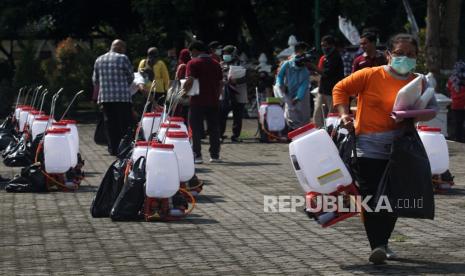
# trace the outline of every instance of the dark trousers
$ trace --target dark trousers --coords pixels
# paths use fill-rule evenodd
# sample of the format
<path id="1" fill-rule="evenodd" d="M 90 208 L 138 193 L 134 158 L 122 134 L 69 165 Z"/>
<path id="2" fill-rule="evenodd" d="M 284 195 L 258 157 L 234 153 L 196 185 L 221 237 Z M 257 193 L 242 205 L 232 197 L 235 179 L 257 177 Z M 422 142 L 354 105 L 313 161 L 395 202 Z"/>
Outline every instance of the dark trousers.
<path id="1" fill-rule="evenodd" d="M 207 126 L 209 130 L 209 138 L 210 146 L 209 150 L 211 158 L 219 158 L 220 148 L 219 118 L 219 107 L 208 107 L 190 106 L 189 111 L 189 125 L 192 130 L 193 150 L 195 157 L 201 157 L 201 141 L 203 134 L 203 122 L 205 118 L 207 122 Z"/>
<path id="2" fill-rule="evenodd" d="M 133 126 L 132 109 L 132 104 L 127 102 L 109 102 L 107 103 L 103 103 L 103 110 L 105 121 L 106 126 L 107 124 L 107 137 L 109 152 L 114 155 L 117 154 L 118 147 L 120 142 L 121 138 L 125 135 L 129 128 Z"/>
<path id="3" fill-rule="evenodd" d="M 226 128 L 228 115 L 231 110 L 232 110 L 233 114 L 232 137 L 230 138 L 237 138 L 240 136 L 242 128 L 242 122 L 244 111 L 245 104 L 243 103 L 232 102 L 231 105 L 222 108 L 221 111 L 221 115 L 220 130 L 221 136 L 225 136 L 224 135 Z"/>
<path id="4" fill-rule="evenodd" d="M 455 140 L 458 142 L 465 142 L 464 131 L 465 114 L 465 110 L 452 110 L 453 116 L 454 116 L 455 126 Z"/>
<path id="5" fill-rule="evenodd" d="M 397 219 L 397 216 L 391 213 L 385 212 L 367 212 L 363 211 L 364 225 L 369 242 L 372 249 L 381 246 L 386 246 L 393 230 Z M 377 191 L 379 183 L 388 162 L 388 160 L 365 158 L 362 157 L 357 159 L 358 163 L 358 168 L 356 172 L 361 194 L 363 198 L 369 195 L 375 195 Z"/>

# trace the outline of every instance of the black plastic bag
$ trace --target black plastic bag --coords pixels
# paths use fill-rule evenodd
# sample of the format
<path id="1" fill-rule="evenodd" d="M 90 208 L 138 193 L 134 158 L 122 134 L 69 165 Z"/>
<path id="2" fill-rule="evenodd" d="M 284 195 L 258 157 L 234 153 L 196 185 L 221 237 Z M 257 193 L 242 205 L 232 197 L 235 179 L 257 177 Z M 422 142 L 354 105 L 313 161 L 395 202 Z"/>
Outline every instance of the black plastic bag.
<path id="1" fill-rule="evenodd" d="M 11 142 L 15 142 L 16 140 L 15 136 L 10 132 L 12 131 L 1 131 L 0 134 L 0 151 L 2 151 L 6 149 L 10 144 Z"/>
<path id="2" fill-rule="evenodd" d="M 12 116 L 8 116 L 0 125 L 0 131 L 3 131 L 8 130 L 13 131 L 14 129 L 13 117 Z"/>
<path id="3" fill-rule="evenodd" d="M 128 176 L 118 197 L 115 202 L 111 211 L 110 218 L 115 221 L 125 221 L 138 220 L 143 218 L 142 209 L 145 198 L 145 193 L 144 184 L 146 180 L 145 173 L 145 157 L 140 157 L 133 166 L 131 171 Z"/>
<path id="4" fill-rule="evenodd" d="M 22 142 L 18 144 L 18 146 L 15 151 L 14 151 L 6 156 L 3 161 L 6 166 L 11 167 L 23 167 L 31 165 L 33 162 L 34 157 L 31 151 L 26 142 L 22 141 Z"/>
<path id="5" fill-rule="evenodd" d="M 125 172 L 127 161 L 126 159 L 118 159 L 112 163 L 106 172 L 103 178 L 91 205 L 90 212 L 93 217 L 109 217 L 112 208 L 120 192 L 124 182 Z"/>
<path id="6" fill-rule="evenodd" d="M 125 158 L 127 157 L 129 152 L 134 148 L 134 136 L 135 134 L 133 129 L 129 127 L 126 133 L 122 138 L 119 144 L 117 152 L 117 157 L 120 158 Z"/>
<path id="7" fill-rule="evenodd" d="M 356 140 L 355 131 L 350 131 L 347 135 L 339 132 L 339 127 L 335 130 L 336 133 L 333 139 L 338 149 L 340 157 L 346 166 L 353 179 L 356 179 L 356 175 L 355 171 L 357 171 L 357 167 L 358 163 L 357 163 Z"/>
<path id="8" fill-rule="evenodd" d="M 106 126 L 104 120 L 104 114 L 101 112 L 99 112 L 97 121 L 96 128 L 94 134 L 94 142 L 99 145 L 107 145 L 107 135 Z"/>
<path id="9" fill-rule="evenodd" d="M 5 188 L 6 192 L 47 192 L 48 190 L 46 182 L 46 176 L 41 172 L 42 168 L 40 163 L 35 163 L 31 165 L 22 169 L 20 175 L 15 176 L 12 180 L 10 180 Z"/>
<path id="10" fill-rule="evenodd" d="M 418 134 L 414 128 L 412 123 L 403 133 L 400 137 L 394 140 L 392 147 L 391 156 L 385 171 L 380 181 L 377 193 L 374 199 L 374 204 L 378 203 L 382 196 L 387 196 L 395 214 L 401 217 L 430 219 L 434 219 L 434 208 L 435 210 L 431 170 L 429 161 L 426 152 Z"/>

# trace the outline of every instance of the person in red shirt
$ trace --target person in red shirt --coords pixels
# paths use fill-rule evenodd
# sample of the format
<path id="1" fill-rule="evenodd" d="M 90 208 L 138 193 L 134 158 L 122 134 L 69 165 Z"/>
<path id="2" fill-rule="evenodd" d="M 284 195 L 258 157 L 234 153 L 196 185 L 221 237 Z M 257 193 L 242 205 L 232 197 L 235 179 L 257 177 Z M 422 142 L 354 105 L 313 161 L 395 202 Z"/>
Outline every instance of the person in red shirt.
<path id="1" fill-rule="evenodd" d="M 451 109 L 455 120 L 455 138 L 457 142 L 465 142 L 464 128 L 465 116 L 465 62 L 460 61 L 455 64 L 453 73 L 448 80 L 447 87 L 452 99 Z"/>
<path id="2" fill-rule="evenodd" d="M 187 79 L 183 89 L 188 92 L 193 84 L 195 78 L 199 83 L 199 95 L 194 96 L 190 96 L 189 120 L 189 124 L 192 130 L 193 149 L 195 157 L 195 163 L 199 164 L 203 163 L 201 151 L 201 140 L 203 133 L 203 121 L 205 117 L 209 131 L 210 153 L 210 162 L 221 162 L 220 155 L 219 110 L 219 99 L 222 88 L 222 80 L 223 76 L 221 67 L 219 63 L 213 60 L 207 52 L 207 46 L 201 41 L 194 41 L 189 46 L 189 50 L 193 59 L 187 63 L 186 70 L 186 75 Z"/>
<path id="3" fill-rule="evenodd" d="M 363 68 L 379 66 L 388 64 L 384 54 L 376 49 L 376 35 L 372 33 L 365 33 L 361 35 L 360 42 L 360 46 L 363 51 L 363 54 L 355 58 L 353 62 L 352 69 L 352 73 Z"/>
<path id="4" fill-rule="evenodd" d="M 187 63 L 191 60 L 189 49 L 185 48 L 180 51 L 178 61 L 178 66 L 176 72 L 175 79 L 177 80 L 184 79 L 185 77 L 186 71 L 186 67 Z"/>

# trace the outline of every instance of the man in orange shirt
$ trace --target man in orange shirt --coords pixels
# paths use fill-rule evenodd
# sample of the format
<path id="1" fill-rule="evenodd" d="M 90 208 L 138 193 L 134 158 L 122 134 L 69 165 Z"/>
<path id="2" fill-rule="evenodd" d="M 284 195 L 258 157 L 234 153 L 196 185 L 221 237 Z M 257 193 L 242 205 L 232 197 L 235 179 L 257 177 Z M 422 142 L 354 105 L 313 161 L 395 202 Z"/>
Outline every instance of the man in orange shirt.
<path id="1" fill-rule="evenodd" d="M 333 101 L 341 116 L 342 122 L 347 129 L 354 129 L 353 120 L 349 113 L 349 97 L 356 96 L 358 106 L 356 115 L 355 132 L 357 136 L 357 157 L 358 168 L 356 173 L 361 195 L 365 197 L 375 195 L 381 178 L 388 163 L 392 141 L 399 133 L 401 126 L 394 121 L 390 116 L 398 91 L 417 76 L 413 72 L 416 65 L 416 58 L 418 50 L 418 44 L 413 36 L 406 34 L 399 34 L 392 38 L 386 54 L 390 65 L 362 69 L 352 74 L 335 85 L 333 92 Z M 397 218 L 396 214 L 385 212 L 363 212 L 365 230 L 372 250 L 369 261 L 375 264 L 381 264 L 387 259 L 395 257 L 395 253 L 388 248 L 388 241 L 395 226 Z M 434 96 L 429 103 L 427 108 L 437 109 L 437 104 Z M 434 116 L 424 116 L 415 120 L 424 121 L 431 120 Z"/>

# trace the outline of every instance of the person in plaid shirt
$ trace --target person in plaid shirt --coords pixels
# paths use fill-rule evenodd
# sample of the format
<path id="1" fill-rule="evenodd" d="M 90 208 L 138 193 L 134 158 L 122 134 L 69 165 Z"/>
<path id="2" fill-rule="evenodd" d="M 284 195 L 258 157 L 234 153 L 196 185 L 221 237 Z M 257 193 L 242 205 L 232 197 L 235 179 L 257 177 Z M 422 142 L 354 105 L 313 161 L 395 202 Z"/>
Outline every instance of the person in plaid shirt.
<path id="1" fill-rule="evenodd" d="M 133 68 L 131 63 L 125 54 L 126 50 L 126 45 L 124 41 L 120 40 L 113 40 L 110 51 L 99 57 L 95 62 L 93 74 L 93 85 L 99 89 L 97 103 L 102 106 L 105 120 L 107 127 L 108 147 L 111 155 L 116 155 L 119 144 L 122 137 L 132 125 L 132 102 L 130 90 L 130 86 L 134 79 Z"/>

